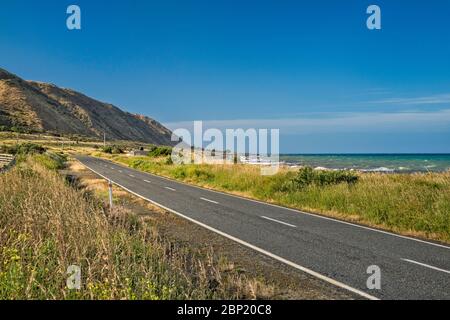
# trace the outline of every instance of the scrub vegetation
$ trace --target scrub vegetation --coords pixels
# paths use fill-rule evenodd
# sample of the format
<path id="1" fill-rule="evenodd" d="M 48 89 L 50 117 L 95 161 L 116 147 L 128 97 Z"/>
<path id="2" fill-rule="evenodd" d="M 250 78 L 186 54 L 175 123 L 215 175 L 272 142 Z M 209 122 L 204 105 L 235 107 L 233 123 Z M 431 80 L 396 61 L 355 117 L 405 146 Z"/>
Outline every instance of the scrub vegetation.
<path id="1" fill-rule="evenodd" d="M 256 279 L 249 279 L 237 270 L 231 269 L 226 261 L 218 258 L 214 253 L 191 249 L 188 245 L 171 241 L 160 236 L 149 221 L 118 205 L 111 210 L 96 196 L 64 178 L 56 169 L 64 168 L 66 157 L 56 153 L 31 154 L 19 161 L 15 167 L 0 176 L 0 299 L 241 299 L 268 298 L 260 295 L 262 285 Z M 80 290 L 69 290 L 66 283 L 68 277 L 67 268 L 72 265 L 81 266 L 81 286 Z"/>

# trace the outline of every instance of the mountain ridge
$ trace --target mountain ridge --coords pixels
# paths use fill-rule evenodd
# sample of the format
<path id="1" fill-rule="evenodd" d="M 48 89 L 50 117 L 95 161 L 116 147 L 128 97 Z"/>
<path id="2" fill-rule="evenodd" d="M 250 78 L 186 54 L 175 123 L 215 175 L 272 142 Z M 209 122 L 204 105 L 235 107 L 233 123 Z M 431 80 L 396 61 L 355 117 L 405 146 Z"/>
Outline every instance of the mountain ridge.
<path id="1" fill-rule="evenodd" d="M 164 145 L 173 145 L 171 138 L 171 131 L 152 118 L 142 115 L 129 113 L 111 104 L 99 101 L 84 94 L 71 89 L 62 88 L 50 83 L 25 80 L 14 74 L 0 67 L 0 126 L 24 128 L 33 132 L 43 132 L 67 135 L 76 135 L 94 138 L 103 138 L 104 132 L 110 140 L 129 140 Z"/>

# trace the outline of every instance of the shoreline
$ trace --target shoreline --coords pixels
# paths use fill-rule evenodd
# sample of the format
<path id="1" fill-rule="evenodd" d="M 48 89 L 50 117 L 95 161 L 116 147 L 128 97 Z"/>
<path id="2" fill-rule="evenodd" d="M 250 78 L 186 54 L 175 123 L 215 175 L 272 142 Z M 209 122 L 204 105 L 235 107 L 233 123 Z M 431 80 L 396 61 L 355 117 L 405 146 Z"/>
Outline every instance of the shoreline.
<path id="1" fill-rule="evenodd" d="M 283 163 L 279 166 L 288 169 L 301 169 L 307 167 L 311 167 L 315 170 L 330 171 L 345 171 L 361 173 L 369 173 L 392 174 L 415 174 L 438 173 L 445 173 L 450 171 L 450 168 L 438 170 L 431 170 L 421 169 L 423 170 L 415 169 L 417 170 L 406 168 L 401 167 L 396 169 L 388 168 L 389 167 L 365 168 L 333 168 L 322 166 L 312 166 L 305 164 L 287 163 Z"/>
<path id="2" fill-rule="evenodd" d="M 450 167 L 437 170 L 428 170 L 433 168 L 415 169 L 411 169 L 407 167 L 390 168 L 382 166 L 378 167 L 368 168 L 356 168 L 338 167 L 336 168 L 319 165 L 314 165 L 298 163 L 292 163 L 281 161 L 277 163 L 273 163 L 273 165 L 278 164 L 280 168 L 292 171 L 300 169 L 309 167 L 314 170 L 321 171 L 344 171 L 360 173 L 402 174 L 415 174 L 438 173 L 445 173 L 450 171 Z M 264 166 L 269 166 L 272 164 L 268 163 L 245 162 L 241 162 L 238 164 L 257 167 Z M 217 163 L 211 163 L 213 165 Z"/>

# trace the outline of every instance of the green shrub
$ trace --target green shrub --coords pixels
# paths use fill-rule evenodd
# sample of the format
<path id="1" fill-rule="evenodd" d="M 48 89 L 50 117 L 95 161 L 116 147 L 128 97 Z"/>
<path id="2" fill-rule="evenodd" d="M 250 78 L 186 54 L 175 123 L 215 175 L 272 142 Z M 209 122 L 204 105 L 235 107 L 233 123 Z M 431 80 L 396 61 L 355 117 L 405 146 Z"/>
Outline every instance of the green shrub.
<path id="1" fill-rule="evenodd" d="M 28 134 L 32 132 L 32 131 L 26 128 L 18 126 L 11 126 L 13 127 L 9 128 L 9 131 L 17 133 Z"/>
<path id="2" fill-rule="evenodd" d="M 129 166 L 135 169 L 141 170 L 147 172 L 156 172 L 158 169 L 162 164 L 147 160 L 142 158 L 137 158 L 139 159 L 131 159 L 128 163 Z"/>
<path id="3" fill-rule="evenodd" d="M 40 145 L 32 143 L 21 143 L 23 144 L 18 144 L 11 146 L 1 146 L 0 148 L 0 152 L 5 153 L 17 155 L 41 154 L 46 152 L 46 148 Z"/>
<path id="4" fill-rule="evenodd" d="M 204 182 L 207 181 L 212 181 L 214 178 L 214 174 L 207 169 L 202 169 L 196 166 L 189 166 L 187 172 L 187 176 L 190 178 L 194 178 L 195 180 Z"/>
<path id="5" fill-rule="evenodd" d="M 101 151 L 105 153 L 112 154 L 120 154 L 124 153 L 122 147 L 115 145 L 111 145 L 109 146 L 105 146 L 101 148 Z"/>
<path id="6" fill-rule="evenodd" d="M 172 149 L 171 147 L 163 146 L 152 146 L 148 154 L 149 157 L 163 157 L 171 155 L 172 151 Z"/>
<path id="7" fill-rule="evenodd" d="M 184 180 L 187 176 L 186 167 L 183 165 L 182 165 L 175 167 L 175 168 L 172 173 L 172 174 L 175 179 L 179 179 Z"/>
<path id="8" fill-rule="evenodd" d="M 166 165 L 173 165 L 173 161 L 171 156 L 167 157 L 167 158 L 165 162 Z"/>
<path id="9" fill-rule="evenodd" d="M 112 146 L 105 146 L 101 148 L 101 150 L 102 152 L 112 154 Z"/>
<path id="10" fill-rule="evenodd" d="M 309 167 L 306 167 L 299 170 L 296 177 L 292 181 L 293 185 L 298 188 L 302 188 L 311 185 L 323 186 L 328 185 L 335 185 L 343 183 L 352 184 L 356 183 L 358 181 L 358 177 L 356 174 L 349 171 L 339 170 L 331 171 L 319 170 L 315 170 Z"/>
<path id="11" fill-rule="evenodd" d="M 123 149 L 121 147 L 117 146 L 113 146 L 112 149 L 112 154 L 120 154 L 124 153 Z"/>
<path id="12" fill-rule="evenodd" d="M 65 163 L 67 160 L 67 156 L 62 154 L 51 153 L 47 153 L 45 154 L 40 154 L 33 156 L 34 160 L 50 170 L 59 170 L 64 168 L 65 167 Z"/>

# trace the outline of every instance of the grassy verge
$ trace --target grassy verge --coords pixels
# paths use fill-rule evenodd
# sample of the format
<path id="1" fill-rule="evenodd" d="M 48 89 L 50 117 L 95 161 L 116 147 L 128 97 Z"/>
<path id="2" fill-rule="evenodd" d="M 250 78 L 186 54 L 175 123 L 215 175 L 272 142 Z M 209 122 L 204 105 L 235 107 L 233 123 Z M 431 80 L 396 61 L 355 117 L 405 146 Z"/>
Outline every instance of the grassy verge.
<path id="1" fill-rule="evenodd" d="M 173 165 L 165 158 L 131 157 L 98 153 L 94 155 L 105 157 L 140 170 L 194 184 L 286 206 L 319 213 L 386 229 L 404 234 L 442 241 L 450 243 L 450 172 L 442 173 L 412 174 L 382 174 L 376 173 L 358 174 L 357 177 L 343 175 L 339 176 L 321 175 L 310 177 L 308 172 L 299 173 L 285 169 L 273 176 L 261 176 L 259 168 L 245 165 Z M 326 183 L 330 177 L 336 182 L 345 181 L 342 183 Z M 309 179 L 314 182 L 316 180 L 321 183 L 302 183 Z"/>
<path id="2" fill-rule="evenodd" d="M 41 154 L 27 157 L 10 171 L 0 176 L 0 255 L 0 299 L 212 299 L 257 298 L 254 282 L 236 271 L 222 272 L 220 264 L 211 253 L 192 251 L 188 247 L 171 242 L 158 236 L 146 220 L 118 206 L 112 211 L 108 210 L 103 203 L 89 193 L 74 187 L 54 170 L 61 167 L 64 159 L 57 155 Z M 66 285 L 67 269 L 70 265 L 79 265 L 82 271 L 81 290 L 69 290 Z"/>

